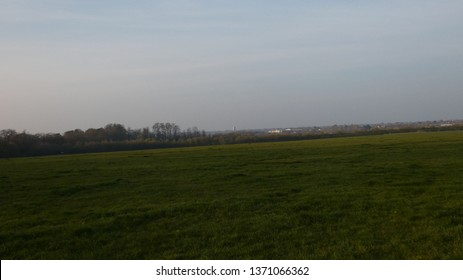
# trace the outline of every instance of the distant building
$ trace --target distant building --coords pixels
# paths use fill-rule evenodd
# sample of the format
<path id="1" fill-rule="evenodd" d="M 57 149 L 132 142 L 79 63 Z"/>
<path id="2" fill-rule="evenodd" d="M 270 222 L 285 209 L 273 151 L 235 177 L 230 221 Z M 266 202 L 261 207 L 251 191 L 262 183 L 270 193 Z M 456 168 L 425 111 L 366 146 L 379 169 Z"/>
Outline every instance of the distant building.
<path id="1" fill-rule="evenodd" d="M 282 133 L 282 130 L 274 129 L 276 130 L 269 130 L 268 133 L 271 134 L 278 134 Z"/>

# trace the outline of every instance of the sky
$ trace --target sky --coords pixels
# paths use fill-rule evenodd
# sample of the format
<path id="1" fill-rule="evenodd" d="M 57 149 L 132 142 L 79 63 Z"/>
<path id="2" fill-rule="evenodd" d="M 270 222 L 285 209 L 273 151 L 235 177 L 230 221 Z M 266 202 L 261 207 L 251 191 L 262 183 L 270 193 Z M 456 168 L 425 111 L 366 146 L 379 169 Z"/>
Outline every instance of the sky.
<path id="1" fill-rule="evenodd" d="M 287 0 L 189 0 L 0 0 L 0 128 L 37 133 L 101 127 L 109 123 L 120 123 L 132 128 L 142 128 L 158 122 L 175 122 L 183 128 L 195 126 L 210 131 L 215 130 L 265 128 L 313 126 L 341 124 L 463 119 L 463 1 L 459 0 L 364 0 Z"/>

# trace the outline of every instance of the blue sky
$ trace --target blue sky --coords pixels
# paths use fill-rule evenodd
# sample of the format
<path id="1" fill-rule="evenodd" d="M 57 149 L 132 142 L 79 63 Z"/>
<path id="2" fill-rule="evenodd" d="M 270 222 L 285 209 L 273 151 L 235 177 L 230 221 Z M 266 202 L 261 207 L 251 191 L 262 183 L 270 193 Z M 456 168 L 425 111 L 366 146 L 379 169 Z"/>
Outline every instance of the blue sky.
<path id="1" fill-rule="evenodd" d="M 70 129 L 96 127 L 115 122 L 136 128 L 150 126 L 155 122 L 176 122 L 182 127 L 198 126 L 207 130 L 262 128 L 463 118 L 463 38 L 462 1 L 354 1 L 252 1 L 196 1 L 174 0 L 167 1 L 13 0 L 0 0 L 0 129 L 10 128 L 35 132 L 62 132 Z"/>

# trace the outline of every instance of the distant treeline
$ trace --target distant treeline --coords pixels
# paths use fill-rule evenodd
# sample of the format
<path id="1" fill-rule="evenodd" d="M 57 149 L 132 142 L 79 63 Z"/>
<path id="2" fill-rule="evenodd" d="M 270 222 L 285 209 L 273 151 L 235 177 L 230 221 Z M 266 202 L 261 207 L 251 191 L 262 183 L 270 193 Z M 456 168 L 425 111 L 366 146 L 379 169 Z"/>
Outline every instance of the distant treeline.
<path id="1" fill-rule="evenodd" d="M 234 132 L 215 134 L 207 134 L 204 130 L 200 130 L 196 127 L 181 130 L 179 126 L 174 123 L 155 123 L 151 128 L 147 127 L 140 129 L 130 129 L 121 124 L 109 124 L 101 128 L 90 128 L 85 131 L 78 129 L 68 131 L 63 134 L 54 133 L 40 134 L 30 134 L 24 131 L 20 132 L 10 129 L 0 130 L 0 158 L 84 153 L 120 151 L 179 147 L 213 145 L 266 142 L 288 141 L 351 136 L 371 135 L 423 131 L 462 130 L 463 126 L 417 128 L 413 127 L 405 127 L 398 129 L 376 129 L 346 132 L 341 130 L 327 133 L 315 133 L 311 132 L 271 134 L 258 134 L 250 132 Z"/>
<path id="2" fill-rule="evenodd" d="M 151 128 L 147 127 L 140 129 L 130 129 L 121 124 L 109 124 L 101 128 L 90 128 L 85 131 L 78 129 L 68 131 L 63 134 L 54 133 L 38 134 L 30 134 L 24 131 L 19 133 L 12 129 L 0 130 L 0 157 L 36 156 L 45 155 L 98 152 L 160 148 L 196 145 L 201 142 L 206 138 L 205 130 L 201 131 L 196 127 L 190 128 L 182 131 L 179 126 L 174 123 L 155 123 Z"/>

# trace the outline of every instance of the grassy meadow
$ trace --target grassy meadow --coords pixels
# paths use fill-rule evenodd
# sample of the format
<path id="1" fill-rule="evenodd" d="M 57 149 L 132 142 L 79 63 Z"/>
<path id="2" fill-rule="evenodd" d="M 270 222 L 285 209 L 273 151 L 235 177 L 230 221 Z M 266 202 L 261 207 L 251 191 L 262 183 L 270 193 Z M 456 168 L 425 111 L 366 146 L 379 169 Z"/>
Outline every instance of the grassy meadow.
<path id="1" fill-rule="evenodd" d="M 397 134 L 288 142 L 232 145 L 45 157 L 0 159 L 0 259 L 463 259 L 463 131 L 450 132 Z"/>

